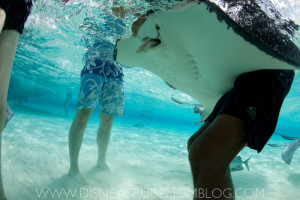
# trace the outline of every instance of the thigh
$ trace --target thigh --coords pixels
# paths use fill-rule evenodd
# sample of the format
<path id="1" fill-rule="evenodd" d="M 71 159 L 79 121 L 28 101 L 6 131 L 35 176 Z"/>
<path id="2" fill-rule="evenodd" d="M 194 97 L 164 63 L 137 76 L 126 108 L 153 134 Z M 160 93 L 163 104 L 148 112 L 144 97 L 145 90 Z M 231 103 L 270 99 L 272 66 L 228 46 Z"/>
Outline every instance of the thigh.
<path id="1" fill-rule="evenodd" d="M 216 118 L 205 130 L 193 143 L 190 148 L 190 153 L 189 157 L 195 162 L 200 162 L 205 163 L 208 168 L 211 168 L 211 166 L 216 166 L 216 170 L 226 170 L 230 163 L 239 152 L 245 147 L 246 143 L 246 138 L 244 128 L 244 124 L 242 120 L 234 116 L 224 114 L 220 114 Z"/>
<path id="2" fill-rule="evenodd" d="M 188 141 L 187 148 L 189 152 L 191 145 L 195 142 L 197 138 L 201 136 L 206 130 L 209 126 L 210 124 L 209 122 L 205 122 L 199 129 L 199 130 L 190 137 Z"/>
<path id="3" fill-rule="evenodd" d="M 123 82 L 122 81 L 114 80 L 107 80 L 103 85 L 103 87 L 101 91 L 100 106 L 100 112 L 110 115 L 112 115 L 121 116 L 123 112 L 125 95 L 124 90 Z"/>
<path id="4" fill-rule="evenodd" d="M 95 74 L 83 74 L 81 80 L 80 86 L 80 90 L 77 103 L 77 109 L 84 109 L 88 108 L 95 109 L 99 100 L 100 96 L 100 91 L 102 90 L 103 84 L 103 83 L 100 76 Z"/>

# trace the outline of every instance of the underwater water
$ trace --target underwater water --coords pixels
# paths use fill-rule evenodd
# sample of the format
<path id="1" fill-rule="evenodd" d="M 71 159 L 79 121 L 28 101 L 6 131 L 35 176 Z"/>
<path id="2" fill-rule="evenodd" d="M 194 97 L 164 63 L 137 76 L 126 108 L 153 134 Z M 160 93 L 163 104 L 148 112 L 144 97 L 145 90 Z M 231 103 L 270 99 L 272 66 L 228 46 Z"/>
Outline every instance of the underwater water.
<path id="1" fill-rule="evenodd" d="M 172 97 L 191 104 L 199 103 L 179 91 L 171 89 L 159 77 L 142 69 L 134 68 L 124 68 L 125 80 L 125 104 L 123 116 L 115 119 L 107 155 L 107 161 L 111 172 L 98 171 L 96 167 L 97 155 L 96 134 L 99 124 L 99 112 L 97 107 L 94 111 L 86 129 L 79 159 L 80 170 L 89 185 L 84 185 L 72 179 L 67 175 L 69 167 L 68 138 L 69 129 L 76 112 L 76 102 L 79 90 L 80 72 L 84 65 L 84 53 L 100 38 L 114 43 L 116 39 L 130 34 L 130 24 L 136 19 L 131 12 L 122 20 L 114 17 L 111 12 L 112 1 L 86 0 L 71 0 L 66 4 L 56 0 L 37 0 L 21 37 L 14 63 L 8 98 L 8 102 L 15 114 L 4 131 L 3 137 L 2 168 L 4 186 L 8 200 L 65 199 L 130 199 L 134 200 L 147 199 L 160 199 L 185 200 L 192 199 L 193 188 L 186 144 L 189 137 L 198 130 L 201 124 L 195 124 L 200 118 L 200 114 L 194 114 L 192 105 L 181 105 L 171 101 Z M 281 158 L 284 146 L 272 147 L 267 145 L 260 154 L 246 147 L 240 154 L 243 161 L 252 156 L 249 162 L 250 172 L 246 168 L 232 173 L 237 199 L 300 200 L 300 150 L 296 151 L 290 165 L 285 164 Z M 290 92 L 283 104 L 277 127 L 275 132 L 287 136 L 300 137 L 300 74 L 297 73 Z M 294 0 L 287 4 L 274 0 L 279 8 L 286 10 L 287 15 L 292 11 L 300 14 L 300 3 Z M 127 8 L 138 7 L 141 13 L 150 7 L 142 1 L 119 1 Z M 292 142 L 282 138 L 277 133 L 269 140 L 269 144 L 284 144 Z M 63 106 L 67 93 L 72 93 L 67 117 Z M 164 6 L 172 5 L 171 1 Z"/>

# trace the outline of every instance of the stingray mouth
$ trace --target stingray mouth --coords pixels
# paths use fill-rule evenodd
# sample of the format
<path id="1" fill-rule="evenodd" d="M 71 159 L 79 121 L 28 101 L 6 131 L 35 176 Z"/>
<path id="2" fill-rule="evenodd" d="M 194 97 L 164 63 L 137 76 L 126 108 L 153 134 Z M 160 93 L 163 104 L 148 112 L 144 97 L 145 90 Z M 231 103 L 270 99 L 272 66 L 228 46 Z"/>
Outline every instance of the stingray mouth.
<path id="1" fill-rule="evenodd" d="M 155 28 L 157 32 L 157 37 L 155 38 L 146 37 L 142 39 L 143 44 L 140 46 L 136 52 L 137 53 L 145 53 L 149 51 L 150 49 L 160 45 L 161 44 L 161 40 L 159 39 L 160 35 L 160 28 L 158 24 L 157 25 L 156 23 Z"/>
<path id="2" fill-rule="evenodd" d="M 138 49 L 136 53 L 145 53 L 149 51 L 150 49 L 155 47 L 161 44 L 161 40 L 157 38 L 150 38 L 148 37 L 143 39 L 143 43 Z"/>

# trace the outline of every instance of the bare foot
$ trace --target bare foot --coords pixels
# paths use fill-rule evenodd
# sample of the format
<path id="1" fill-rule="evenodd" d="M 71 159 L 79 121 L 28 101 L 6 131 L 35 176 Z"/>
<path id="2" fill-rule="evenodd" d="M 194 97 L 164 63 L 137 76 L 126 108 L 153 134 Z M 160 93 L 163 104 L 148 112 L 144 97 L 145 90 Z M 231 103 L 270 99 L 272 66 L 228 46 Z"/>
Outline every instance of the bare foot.
<path id="1" fill-rule="evenodd" d="M 97 164 L 98 169 L 102 170 L 100 171 L 110 172 L 110 170 L 107 164 L 105 163 L 107 162 L 102 162 L 98 161 Z"/>
<path id="2" fill-rule="evenodd" d="M 81 185 L 84 185 L 85 186 L 89 184 L 87 182 L 82 175 L 80 174 L 79 170 L 76 170 L 70 169 L 68 174 L 71 178 L 75 180 L 75 182 L 76 182 Z"/>

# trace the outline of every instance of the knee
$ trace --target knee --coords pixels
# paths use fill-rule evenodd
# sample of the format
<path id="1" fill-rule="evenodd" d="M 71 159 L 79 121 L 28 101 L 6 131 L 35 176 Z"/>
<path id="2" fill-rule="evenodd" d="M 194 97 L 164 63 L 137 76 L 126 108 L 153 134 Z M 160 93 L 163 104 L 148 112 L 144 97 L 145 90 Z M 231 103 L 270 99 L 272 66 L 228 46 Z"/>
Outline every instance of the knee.
<path id="1" fill-rule="evenodd" d="M 198 141 L 197 140 L 197 144 L 190 147 L 189 152 L 189 160 L 191 167 L 192 171 L 193 171 L 202 176 L 205 176 L 211 174 L 222 174 L 226 172 L 228 166 L 227 165 L 220 157 L 219 155 L 215 155 L 215 152 L 210 149 L 206 148 L 207 146 Z"/>
<path id="2" fill-rule="evenodd" d="M 114 116 L 113 115 L 101 114 L 100 119 L 101 119 L 101 123 L 106 124 L 111 124 L 113 122 Z"/>
<path id="3" fill-rule="evenodd" d="M 87 109 L 81 109 L 77 111 L 77 115 L 76 118 L 77 116 L 80 120 L 80 122 L 82 122 L 84 124 L 89 120 L 90 116 L 93 111 L 93 109 L 89 108 Z"/>
<path id="4" fill-rule="evenodd" d="M 192 145 L 200 136 L 201 135 L 197 132 L 195 133 L 189 138 L 187 142 L 187 147 L 189 153 L 190 150 Z"/>
<path id="5" fill-rule="evenodd" d="M 81 131 L 83 131 L 84 130 L 89 119 L 90 115 L 92 111 L 91 109 L 79 109 L 76 114 L 75 118 L 72 124 L 71 128 L 74 129 Z"/>
<path id="6" fill-rule="evenodd" d="M 198 168 L 202 168 L 208 164 L 210 163 L 206 161 L 209 161 L 210 154 L 211 153 L 207 151 L 201 146 L 203 145 L 198 145 L 198 142 L 197 145 L 191 146 L 191 143 L 194 141 L 190 138 L 188 142 L 189 153 L 188 156 L 190 162 L 192 167 L 194 166 L 192 165 L 197 165 Z"/>
<path id="7" fill-rule="evenodd" d="M 210 125 L 210 123 L 209 122 L 205 122 L 196 133 L 193 134 L 189 139 L 187 143 L 188 152 L 190 150 L 191 146 L 197 139 L 201 137 Z"/>
<path id="8" fill-rule="evenodd" d="M 93 110 L 90 108 L 86 108 L 88 109 L 81 109 L 77 112 L 81 115 L 82 118 L 89 118 L 89 117 Z"/>

